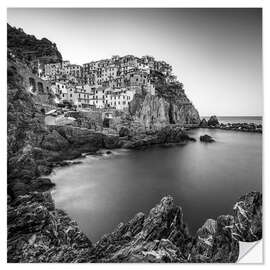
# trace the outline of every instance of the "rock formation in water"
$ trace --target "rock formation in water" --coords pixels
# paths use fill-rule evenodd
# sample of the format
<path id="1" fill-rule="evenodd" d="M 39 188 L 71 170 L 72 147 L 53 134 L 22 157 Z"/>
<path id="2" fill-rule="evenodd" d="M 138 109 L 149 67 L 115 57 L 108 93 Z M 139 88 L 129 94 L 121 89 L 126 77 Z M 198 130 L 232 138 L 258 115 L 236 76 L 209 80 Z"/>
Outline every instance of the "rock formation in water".
<path id="1" fill-rule="evenodd" d="M 214 115 L 215 116 L 211 116 L 207 122 L 207 125 L 210 126 L 218 126 L 219 124 L 219 122 L 216 116 Z"/>
<path id="2" fill-rule="evenodd" d="M 200 137 L 200 141 L 202 142 L 211 143 L 216 141 L 210 136 L 206 134 L 201 136 Z"/>
<path id="3" fill-rule="evenodd" d="M 203 118 L 200 123 L 200 127 L 203 128 L 207 128 L 208 126 L 208 124 L 205 118 Z"/>
<path id="4" fill-rule="evenodd" d="M 161 73 L 154 71 L 150 73 L 151 81 L 155 87 L 156 91 L 156 95 L 147 94 L 145 95 L 135 95 L 134 99 L 130 102 L 129 111 L 135 122 L 139 122 L 146 130 L 156 130 L 170 124 L 177 124 L 183 126 L 198 126 L 200 123 L 200 119 L 199 114 L 184 92 L 183 85 L 178 82 L 168 83 L 165 76 Z"/>
<path id="5" fill-rule="evenodd" d="M 262 124 L 248 123 L 219 123 L 219 122 L 216 116 L 211 116 L 209 120 L 207 122 L 206 119 L 202 119 L 199 126 L 201 128 L 219 129 L 226 130 L 239 131 L 243 132 L 262 133 Z"/>

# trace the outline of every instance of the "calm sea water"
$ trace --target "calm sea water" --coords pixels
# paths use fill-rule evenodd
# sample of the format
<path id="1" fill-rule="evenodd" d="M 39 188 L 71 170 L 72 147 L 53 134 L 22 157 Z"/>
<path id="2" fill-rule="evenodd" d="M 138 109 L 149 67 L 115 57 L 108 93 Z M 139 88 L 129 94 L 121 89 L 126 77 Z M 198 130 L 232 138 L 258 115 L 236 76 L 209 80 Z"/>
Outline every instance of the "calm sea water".
<path id="1" fill-rule="evenodd" d="M 121 222 L 127 221 L 140 211 L 147 213 L 164 196 L 169 194 L 174 197 L 175 203 L 182 206 L 184 213 L 184 220 L 188 223 L 191 233 L 195 233 L 198 228 L 204 223 L 207 218 L 215 218 L 219 215 L 231 213 L 234 202 L 244 193 L 255 190 L 262 191 L 262 138 L 261 134 L 216 130 L 197 129 L 190 131 L 190 135 L 198 139 L 200 135 L 207 133 L 215 138 L 216 142 L 212 144 L 204 144 L 199 141 L 191 142 L 184 146 L 164 147 L 155 147 L 144 150 L 131 151 L 125 150 L 115 150 L 112 155 L 100 157 L 89 156 L 82 160 L 83 164 L 57 169 L 51 178 L 56 184 L 56 188 L 52 193 L 57 207 L 63 209 L 78 222 L 81 228 L 93 242 L 97 240 L 105 233 L 110 232 Z"/>
<path id="2" fill-rule="evenodd" d="M 262 124 L 262 117 L 260 116 L 240 116 L 242 117 L 236 116 L 218 116 L 219 123 L 220 122 L 225 124 L 228 123 L 249 123 Z M 210 117 L 206 116 L 208 117 L 201 117 L 201 119 L 205 118 L 207 121 Z"/>

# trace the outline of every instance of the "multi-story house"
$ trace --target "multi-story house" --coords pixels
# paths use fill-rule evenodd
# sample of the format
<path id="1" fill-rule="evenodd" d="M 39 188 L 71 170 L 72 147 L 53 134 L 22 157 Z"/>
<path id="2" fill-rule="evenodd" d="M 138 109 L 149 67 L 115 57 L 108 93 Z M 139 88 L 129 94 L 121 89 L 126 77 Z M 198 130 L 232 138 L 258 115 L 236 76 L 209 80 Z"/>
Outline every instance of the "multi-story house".
<path id="1" fill-rule="evenodd" d="M 52 77 L 60 74 L 61 72 L 62 67 L 61 63 L 49 63 L 51 64 L 46 64 L 45 67 L 45 76 L 48 75 L 46 76 Z"/>
<path id="2" fill-rule="evenodd" d="M 64 69 L 64 73 L 69 76 L 73 76 L 77 78 L 81 78 L 82 77 L 82 73 L 83 71 L 81 66 L 79 65 L 73 64 L 69 64 L 71 65 L 67 65 Z"/>

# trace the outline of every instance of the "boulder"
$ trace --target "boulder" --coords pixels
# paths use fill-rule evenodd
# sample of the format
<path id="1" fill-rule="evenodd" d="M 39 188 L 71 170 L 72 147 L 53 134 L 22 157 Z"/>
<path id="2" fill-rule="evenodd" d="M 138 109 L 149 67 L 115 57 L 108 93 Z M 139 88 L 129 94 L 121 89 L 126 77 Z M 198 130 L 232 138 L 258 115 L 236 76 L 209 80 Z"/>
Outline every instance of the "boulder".
<path id="1" fill-rule="evenodd" d="M 207 121 L 208 126 L 219 126 L 219 122 L 216 116 L 214 115 L 215 116 L 211 116 L 208 121 L 208 123 Z"/>
<path id="2" fill-rule="evenodd" d="M 200 127 L 203 128 L 207 128 L 208 126 L 208 124 L 205 118 L 203 118 L 200 123 Z"/>
<path id="3" fill-rule="evenodd" d="M 122 137 L 129 136 L 130 134 L 130 130 L 126 127 L 121 127 L 119 131 L 119 136 Z"/>
<path id="4" fill-rule="evenodd" d="M 235 224 L 234 228 L 233 233 L 234 238 L 240 241 L 248 242 L 259 241 L 262 237 L 262 194 L 259 192 L 250 192 L 240 197 L 234 206 L 233 211 L 234 209 Z"/>
<path id="5" fill-rule="evenodd" d="M 206 134 L 202 136 L 200 136 L 200 141 L 203 142 L 209 143 L 214 142 L 216 141 L 210 136 Z"/>

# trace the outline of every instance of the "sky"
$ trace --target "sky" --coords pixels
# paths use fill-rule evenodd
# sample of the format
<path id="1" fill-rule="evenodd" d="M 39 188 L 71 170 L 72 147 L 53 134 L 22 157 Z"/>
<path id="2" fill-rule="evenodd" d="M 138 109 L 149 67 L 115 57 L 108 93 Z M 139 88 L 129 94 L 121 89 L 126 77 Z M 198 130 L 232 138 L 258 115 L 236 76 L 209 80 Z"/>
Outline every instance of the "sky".
<path id="1" fill-rule="evenodd" d="M 122 56 L 130 54 L 140 57 L 144 55 L 152 55 L 158 60 L 163 60 L 172 65 L 174 73 L 183 84 L 187 95 L 202 116 L 216 115 L 221 116 L 259 116 L 263 114 L 262 58 L 262 20 L 261 9 L 208 9 L 204 8 L 198 9 L 175 8 L 169 9 L 158 8 L 140 9 L 129 9 L 61 8 L 9 8 L 7 13 L 8 17 L 8 23 L 14 26 L 23 28 L 26 33 L 34 35 L 38 38 L 46 37 L 56 44 L 64 59 L 76 64 L 81 64 L 96 60 L 110 58 L 113 54 Z"/>

